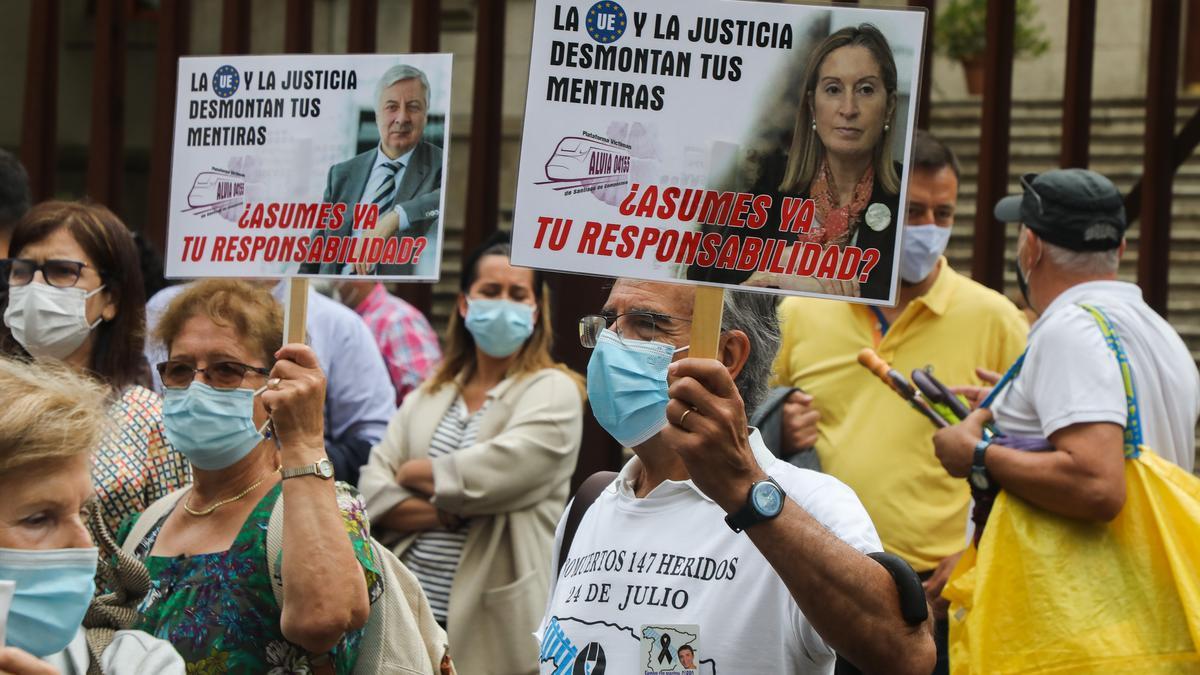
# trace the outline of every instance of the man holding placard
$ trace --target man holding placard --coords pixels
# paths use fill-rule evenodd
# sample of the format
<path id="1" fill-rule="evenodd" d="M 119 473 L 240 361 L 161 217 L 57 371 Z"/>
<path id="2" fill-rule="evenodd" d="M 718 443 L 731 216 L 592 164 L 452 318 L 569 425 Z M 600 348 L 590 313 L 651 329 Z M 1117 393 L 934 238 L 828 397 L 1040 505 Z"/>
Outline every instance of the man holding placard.
<path id="1" fill-rule="evenodd" d="M 568 672 L 579 659 L 604 660 L 612 673 L 679 671 L 679 650 L 686 645 L 703 673 L 831 672 L 835 650 L 860 667 L 876 672 L 928 674 L 936 658 L 927 620 L 915 619 L 899 600 L 890 570 L 863 554 L 881 550 L 874 528 L 854 493 L 835 479 L 775 460 L 756 431 L 748 428 L 746 414 L 762 398 L 779 339 L 774 297 L 731 291 L 726 301 L 716 359 L 682 358 L 694 342 L 691 318 L 696 290 L 688 286 L 619 280 L 601 314 L 581 319 L 581 342 L 594 349 L 588 371 L 588 396 L 600 425 L 637 455 L 585 512 L 569 544 L 563 544 L 568 516 L 558 527 L 555 550 L 565 551 L 540 631 L 542 674 Z"/>
<path id="2" fill-rule="evenodd" d="M 828 673 L 834 669 L 834 652 L 868 671 L 929 675 L 936 659 L 924 594 L 912 568 L 884 553 L 868 514 L 852 491 L 836 479 L 776 461 L 746 417 L 762 399 L 780 338 L 774 297 L 734 289 L 747 277 L 769 275 L 763 289 L 884 304 L 895 302 L 900 213 L 881 202 L 902 200 L 907 158 L 925 17 L 917 12 L 703 0 L 559 0 L 537 2 L 513 234 L 513 265 L 619 278 L 602 312 L 581 322 L 581 339 L 594 350 L 588 372 L 589 402 L 602 428 L 637 455 L 605 490 L 589 481 L 557 530 L 560 568 L 539 636 L 542 674 L 605 669 L 607 673 L 681 673 L 683 653 L 702 675 L 737 673 Z M 781 139 L 825 136 L 802 147 L 836 146 L 854 171 L 824 170 L 826 190 L 756 177 Z M 829 103 L 815 117 L 809 107 L 814 72 Z M 877 240 L 850 232 L 861 217 Z M 798 242 L 820 224 L 830 236 Z M 890 197 L 874 195 L 874 172 Z"/>
<path id="3" fill-rule="evenodd" d="M 408 65 L 396 65 L 385 72 L 376 88 L 376 121 L 380 136 L 379 146 L 329 168 L 323 201 L 327 203 L 369 203 L 379 207 L 380 219 L 374 229 L 355 229 L 348 219 L 337 230 L 315 236 L 349 237 L 353 236 L 387 238 L 401 232 L 408 236 L 420 236 L 436 226 L 441 200 L 442 149 L 422 139 L 427 120 L 430 88 L 425 72 Z M 304 264 L 300 271 L 305 274 L 334 274 L 367 273 L 393 276 L 411 274 L 414 263 L 376 265 L 322 262 Z"/>

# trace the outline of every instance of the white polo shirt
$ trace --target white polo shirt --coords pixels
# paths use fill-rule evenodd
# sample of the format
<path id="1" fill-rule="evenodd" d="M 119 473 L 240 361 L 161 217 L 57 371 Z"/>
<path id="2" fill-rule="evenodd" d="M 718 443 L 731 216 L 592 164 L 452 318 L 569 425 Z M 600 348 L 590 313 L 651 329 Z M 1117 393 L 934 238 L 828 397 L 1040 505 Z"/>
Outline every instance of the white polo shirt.
<path id="1" fill-rule="evenodd" d="M 541 644 L 540 673 L 560 675 L 599 671 L 622 674 L 731 675 L 743 673 L 832 673 L 834 654 L 805 618 L 780 578 L 745 533 L 735 533 L 724 523 L 725 512 L 689 481 L 665 481 L 642 499 L 634 496 L 631 478 L 636 475 L 638 459 L 634 457 L 591 507 L 580 523 L 565 564 L 551 591 L 546 615 L 536 634 Z M 866 511 L 852 491 L 836 479 L 775 460 L 754 429 L 749 439 L 759 464 L 793 500 L 842 540 L 864 553 L 883 549 Z M 555 566 L 563 535 L 565 514 L 555 534 Z"/>
<path id="2" fill-rule="evenodd" d="M 1007 433 L 1046 437 L 1073 424 L 1099 422 L 1126 425 L 1127 407 L 1122 376 L 1116 359 L 1094 318 L 1078 305 L 1089 304 L 1102 310 L 1114 325 L 1129 361 L 1140 411 L 1145 443 L 1161 456 L 1190 472 L 1194 470 L 1196 422 L 1200 413 L 1200 374 L 1185 344 L 1173 328 L 1144 302 L 1138 285 L 1115 281 L 1095 281 L 1074 286 L 1056 298 L 1031 328 L 1026 358 L 1020 374 L 997 398 L 993 406 L 997 426 Z"/>

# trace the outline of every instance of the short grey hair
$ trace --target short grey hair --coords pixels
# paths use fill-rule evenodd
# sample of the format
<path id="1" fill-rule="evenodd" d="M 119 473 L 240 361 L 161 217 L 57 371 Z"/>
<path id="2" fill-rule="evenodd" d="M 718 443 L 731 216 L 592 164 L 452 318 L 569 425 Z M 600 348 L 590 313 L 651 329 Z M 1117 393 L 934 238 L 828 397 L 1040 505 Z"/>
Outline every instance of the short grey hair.
<path id="1" fill-rule="evenodd" d="M 1082 276 L 1104 276 L 1115 274 L 1119 267 L 1119 248 L 1099 251 L 1074 251 L 1048 242 L 1043 239 L 1042 241 L 1047 259 L 1056 267 L 1071 274 Z"/>
<path id="2" fill-rule="evenodd" d="M 401 64 L 390 67 L 384 74 L 377 84 L 375 94 L 375 102 L 378 107 L 384 90 L 401 81 L 415 78 L 419 80 L 425 93 L 426 108 L 428 108 L 431 89 L 428 79 L 424 72 L 417 68 L 409 65 Z"/>
<path id="3" fill-rule="evenodd" d="M 750 352 L 743 368 L 737 377 L 735 383 L 743 400 L 747 417 L 750 417 L 769 391 L 769 380 L 774 362 L 781 343 L 781 334 L 778 314 L 779 296 L 772 294 L 746 291 L 726 290 L 721 326 L 721 331 L 739 330 L 746 334 L 750 343 Z"/>

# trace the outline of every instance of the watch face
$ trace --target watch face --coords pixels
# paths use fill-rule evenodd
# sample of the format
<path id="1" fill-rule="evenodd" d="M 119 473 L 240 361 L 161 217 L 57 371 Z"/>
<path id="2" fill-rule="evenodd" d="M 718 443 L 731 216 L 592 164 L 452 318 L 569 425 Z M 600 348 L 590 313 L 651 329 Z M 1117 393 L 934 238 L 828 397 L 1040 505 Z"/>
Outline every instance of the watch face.
<path id="1" fill-rule="evenodd" d="M 318 474 L 323 478 L 328 479 L 333 477 L 334 474 L 332 462 L 326 458 L 318 461 L 316 466 Z"/>
<path id="2" fill-rule="evenodd" d="M 783 509 L 783 493 L 777 485 L 768 481 L 763 481 L 756 484 L 752 492 L 752 503 L 756 511 L 765 516 L 770 517 L 776 516 Z"/>
<path id="3" fill-rule="evenodd" d="M 990 485 L 986 475 L 981 471 L 973 469 L 969 475 L 969 480 L 972 485 L 978 489 L 983 490 L 989 489 Z"/>

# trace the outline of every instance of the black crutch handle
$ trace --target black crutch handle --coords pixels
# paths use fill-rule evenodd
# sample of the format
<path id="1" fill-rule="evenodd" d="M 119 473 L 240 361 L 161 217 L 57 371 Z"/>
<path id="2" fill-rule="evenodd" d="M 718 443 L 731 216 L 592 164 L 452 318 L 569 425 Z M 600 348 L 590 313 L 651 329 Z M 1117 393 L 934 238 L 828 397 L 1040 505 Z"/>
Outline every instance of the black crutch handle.
<path id="1" fill-rule="evenodd" d="M 899 595 L 899 601 L 902 617 L 910 625 L 916 625 L 925 622 L 929 615 L 925 591 L 917 574 L 907 562 L 893 554 L 885 552 L 875 552 L 867 555 L 886 569 L 891 575 L 896 585 Z"/>

